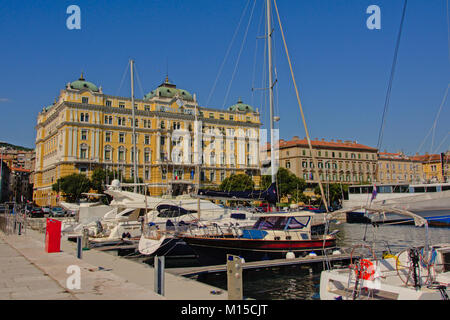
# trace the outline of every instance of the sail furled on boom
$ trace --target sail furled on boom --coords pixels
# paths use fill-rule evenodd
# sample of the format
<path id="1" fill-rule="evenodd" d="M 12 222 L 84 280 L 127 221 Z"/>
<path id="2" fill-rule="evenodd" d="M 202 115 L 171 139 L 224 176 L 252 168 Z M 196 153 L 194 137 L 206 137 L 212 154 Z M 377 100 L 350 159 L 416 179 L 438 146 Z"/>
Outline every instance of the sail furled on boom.
<path id="1" fill-rule="evenodd" d="M 266 190 L 240 191 L 229 191 L 231 192 L 224 191 L 218 191 L 202 189 L 198 189 L 197 197 L 201 198 L 216 199 L 230 200 L 253 201 L 266 201 L 272 204 L 276 203 L 278 198 L 276 188 L 276 183 L 272 183 L 270 187 Z"/>

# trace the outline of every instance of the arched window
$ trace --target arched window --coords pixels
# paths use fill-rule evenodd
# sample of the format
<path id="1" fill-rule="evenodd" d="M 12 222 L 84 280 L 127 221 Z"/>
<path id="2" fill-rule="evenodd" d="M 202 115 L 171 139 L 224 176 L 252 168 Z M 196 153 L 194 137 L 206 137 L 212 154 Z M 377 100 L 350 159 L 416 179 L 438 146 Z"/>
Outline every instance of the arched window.
<path id="1" fill-rule="evenodd" d="M 124 162 L 125 160 L 125 148 L 122 146 L 121 145 L 118 149 L 118 161 L 120 162 Z"/>
<path id="2" fill-rule="evenodd" d="M 104 156 L 105 161 L 111 161 L 112 159 L 112 147 L 108 145 L 106 147 L 105 145 Z"/>

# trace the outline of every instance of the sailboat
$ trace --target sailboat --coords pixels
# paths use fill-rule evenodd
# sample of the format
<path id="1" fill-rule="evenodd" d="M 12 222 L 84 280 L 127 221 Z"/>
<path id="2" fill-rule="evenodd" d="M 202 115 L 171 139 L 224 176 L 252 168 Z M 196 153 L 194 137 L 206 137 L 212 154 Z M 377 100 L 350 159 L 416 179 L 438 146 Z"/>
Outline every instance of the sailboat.
<path id="1" fill-rule="evenodd" d="M 377 257 L 372 245 L 365 243 L 356 244 L 351 248 L 350 265 L 346 268 L 338 268 L 322 271 L 320 281 L 320 300 L 448 300 L 448 286 L 450 282 L 450 272 L 448 266 L 448 262 L 450 258 L 450 243 L 430 245 L 427 220 L 420 216 L 407 210 L 391 208 L 391 212 L 412 220 L 416 227 L 425 227 L 425 240 L 423 246 L 407 248 L 394 255 L 389 250 L 385 251 L 382 257 Z M 370 215 L 382 215 L 387 208 L 373 205 L 356 208 L 344 209 L 331 213 L 329 217 L 357 209 L 364 210 Z M 365 253 L 355 258 L 357 250 Z"/>
<path id="2" fill-rule="evenodd" d="M 225 262 L 227 254 L 235 254 L 240 256 L 246 261 L 281 258 L 304 255 L 312 251 L 320 253 L 336 247 L 336 238 L 334 234 L 329 234 L 326 226 L 324 234 L 312 234 L 311 229 L 315 214 L 307 211 L 297 211 L 295 212 L 271 212 L 261 216 L 252 227 L 223 230 L 217 227 L 195 234 L 186 233 L 180 237 L 197 253 L 201 264 L 221 264 Z M 261 192 L 256 191 L 246 192 L 223 192 L 198 190 L 198 197 L 206 197 L 223 199 L 252 200 L 263 198 L 273 206 L 276 202 L 276 187 L 274 124 L 274 110 L 272 60 L 272 49 L 271 0 L 267 0 L 266 10 L 267 16 L 267 27 L 266 34 L 268 53 L 270 118 L 271 142 L 271 173 L 272 185 L 268 190 Z M 319 180 L 323 200 L 325 199 L 323 188 Z M 312 149 L 308 133 L 304 122 L 310 148 Z M 324 201 L 325 207 L 328 212 L 326 201 Z M 316 160 L 312 152 L 313 160 Z"/>

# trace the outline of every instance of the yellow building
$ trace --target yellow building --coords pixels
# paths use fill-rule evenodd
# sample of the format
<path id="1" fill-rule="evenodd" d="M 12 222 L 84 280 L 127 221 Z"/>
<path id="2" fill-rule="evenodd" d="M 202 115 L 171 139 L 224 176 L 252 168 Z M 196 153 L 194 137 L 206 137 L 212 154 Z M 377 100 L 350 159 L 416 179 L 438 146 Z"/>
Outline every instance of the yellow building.
<path id="1" fill-rule="evenodd" d="M 396 153 L 380 152 L 378 156 L 378 181 L 381 183 L 420 183 L 425 181 L 426 177 L 424 174 L 422 162 L 417 158 L 408 156 L 400 152 Z"/>
<path id="2" fill-rule="evenodd" d="M 434 183 L 436 182 L 441 183 L 450 181 L 450 172 L 449 168 L 450 160 L 450 155 L 448 151 L 447 153 L 433 154 L 417 155 L 413 157 L 416 161 L 420 161 L 422 165 L 423 170 L 424 182 L 430 183 Z"/>
<path id="3" fill-rule="evenodd" d="M 199 106 L 195 96 L 171 83 L 166 77 L 166 81 L 141 99 L 135 99 L 135 123 L 137 158 L 137 176 L 150 185 L 150 194 L 157 195 L 168 193 L 175 195 L 189 192 L 199 185 L 203 187 L 217 186 L 227 177 L 234 173 L 245 173 L 253 176 L 255 183 L 259 186 L 259 136 L 260 120 L 258 111 L 240 101 L 226 110 L 219 110 Z M 88 81 L 81 75 L 80 79 L 67 84 L 53 104 L 42 109 L 37 118 L 36 135 L 36 155 L 33 198 L 38 205 L 55 205 L 57 200 L 56 194 L 52 190 L 52 185 L 60 178 L 73 173 L 86 173 L 89 177 L 96 167 L 118 172 L 119 178 L 132 178 L 134 153 L 132 139 L 133 134 L 131 98 L 111 96 L 103 93 L 102 88 Z"/>

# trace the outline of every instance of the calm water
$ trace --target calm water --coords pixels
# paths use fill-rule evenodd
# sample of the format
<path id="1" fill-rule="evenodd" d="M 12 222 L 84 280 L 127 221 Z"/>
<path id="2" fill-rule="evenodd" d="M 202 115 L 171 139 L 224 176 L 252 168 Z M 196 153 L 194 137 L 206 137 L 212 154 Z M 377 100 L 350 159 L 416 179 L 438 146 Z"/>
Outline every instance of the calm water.
<path id="1" fill-rule="evenodd" d="M 244 282 L 244 296 L 255 299 L 277 300 L 294 299 L 304 300 L 319 299 L 319 294 L 320 273 L 322 269 L 322 264 L 318 264 L 314 267 L 304 266 L 300 266 L 254 271 L 246 271 L 243 276 Z M 381 226 L 377 228 L 360 224 L 345 224 L 347 223 L 332 227 L 340 230 L 338 237 L 338 245 L 344 247 L 350 247 L 355 244 L 360 244 L 365 235 L 366 243 L 371 244 L 377 255 L 389 249 L 393 253 L 397 253 L 402 250 L 412 246 L 420 246 L 424 244 L 425 238 L 425 229 L 412 226 L 400 225 Z M 450 228 L 429 228 L 429 234 L 430 244 L 434 244 L 446 242 L 450 242 Z M 196 280 L 221 288 L 226 289 L 226 273 L 220 273 L 199 277 Z"/>

